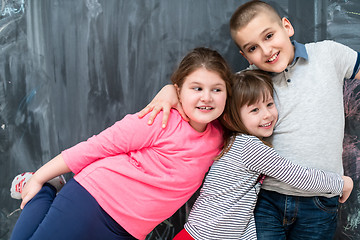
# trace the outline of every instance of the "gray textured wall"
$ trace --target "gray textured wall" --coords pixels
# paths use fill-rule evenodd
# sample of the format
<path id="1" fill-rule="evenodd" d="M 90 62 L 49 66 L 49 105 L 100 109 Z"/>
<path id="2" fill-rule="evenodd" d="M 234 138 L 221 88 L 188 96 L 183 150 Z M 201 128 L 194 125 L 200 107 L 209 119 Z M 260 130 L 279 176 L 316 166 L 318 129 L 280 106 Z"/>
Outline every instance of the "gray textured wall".
<path id="1" fill-rule="evenodd" d="M 61 151 L 99 132 L 127 114 L 137 111 L 146 105 L 163 85 L 169 82 L 169 77 L 175 66 L 187 51 L 198 46 L 206 46 L 218 50 L 230 63 L 234 71 L 248 66 L 230 39 L 228 21 L 235 8 L 246 1 L 218 0 L 66 0 L 2 0 L 0 11 L 0 216 L 0 239 L 8 239 L 19 212 L 10 215 L 21 203 L 9 197 L 9 187 L 14 176 L 25 171 L 34 171 Z M 289 17 L 295 28 L 295 39 L 303 43 L 323 39 L 334 39 L 360 51 L 360 1 L 320 0 L 279 0 L 269 2 L 284 16 Z M 353 177 L 358 187 L 359 172 L 357 165 L 359 144 L 355 137 L 359 133 L 357 95 L 349 95 L 346 150 L 344 161 L 347 174 Z M 338 239 L 360 239 L 359 227 L 360 220 L 359 193 L 357 188 L 346 205 L 341 206 Z M 189 207 L 185 207 L 169 220 L 171 224 L 162 224 L 148 239 L 169 239 L 181 226 Z M 353 84 L 348 87 L 349 92 L 360 90 Z"/>

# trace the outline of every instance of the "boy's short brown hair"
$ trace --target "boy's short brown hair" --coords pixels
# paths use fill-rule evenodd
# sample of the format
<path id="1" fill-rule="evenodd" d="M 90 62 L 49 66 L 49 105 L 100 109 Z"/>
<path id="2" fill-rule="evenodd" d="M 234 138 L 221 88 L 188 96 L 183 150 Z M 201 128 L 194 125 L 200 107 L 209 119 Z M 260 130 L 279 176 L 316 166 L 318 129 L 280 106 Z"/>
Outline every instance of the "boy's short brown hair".
<path id="1" fill-rule="evenodd" d="M 230 25 L 231 35 L 234 40 L 236 38 L 234 38 L 238 30 L 245 26 L 255 17 L 260 13 L 266 12 L 270 16 L 272 17 L 273 21 L 278 21 L 280 25 L 281 23 L 281 18 L 275 9 L 267 3 L 266 3 L 262 1 L 254 0 L 246 3 L 238 7 L 233 14 L 230 20 Z"/>

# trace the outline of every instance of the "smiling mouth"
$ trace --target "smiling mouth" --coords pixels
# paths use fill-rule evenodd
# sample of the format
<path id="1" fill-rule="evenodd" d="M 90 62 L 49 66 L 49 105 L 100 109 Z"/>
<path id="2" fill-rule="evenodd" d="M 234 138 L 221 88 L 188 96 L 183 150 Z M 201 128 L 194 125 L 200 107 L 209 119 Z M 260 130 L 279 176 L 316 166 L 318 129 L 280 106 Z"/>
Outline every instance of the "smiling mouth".
<path id="1" fill-rule="evenodd" d="M 274 54 L 271 58 L 266 61 L 268 62 L 272 62 L 278 57 L 279 53 L 278 51 L 278 53 Z"/>
<path id="2" fill-rule="evenodd" d="M 259 126 L 262 127 L 268 127 L 272 125 L 272 122 L 269 122 L 269 123 L 261 125 Z"/>
<path id="3" fill-rule="evenodd" d="M 211 110 L 215 108 L 211 107 L 197 107 L 198 109 L 203 110 Z"/>

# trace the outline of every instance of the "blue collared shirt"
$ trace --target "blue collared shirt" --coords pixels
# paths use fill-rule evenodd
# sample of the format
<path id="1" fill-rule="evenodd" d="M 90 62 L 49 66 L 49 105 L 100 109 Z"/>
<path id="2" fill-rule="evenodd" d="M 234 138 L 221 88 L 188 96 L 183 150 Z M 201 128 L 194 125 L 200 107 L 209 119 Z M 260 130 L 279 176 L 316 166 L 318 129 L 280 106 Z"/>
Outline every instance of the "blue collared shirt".
<path id="1" fill-rule="evenodd" d="M 292 40 L 292 44 L 293 44 L 295 48 L 295 52 L 293 61 L 292 61 L 291 65 L 293 65 L 299 57 L 304 58 L 306 60 L 308 60 L 308 55 L 304 44 L 298 43 L 298 42 L 294 40 L 293 42 Z"/>

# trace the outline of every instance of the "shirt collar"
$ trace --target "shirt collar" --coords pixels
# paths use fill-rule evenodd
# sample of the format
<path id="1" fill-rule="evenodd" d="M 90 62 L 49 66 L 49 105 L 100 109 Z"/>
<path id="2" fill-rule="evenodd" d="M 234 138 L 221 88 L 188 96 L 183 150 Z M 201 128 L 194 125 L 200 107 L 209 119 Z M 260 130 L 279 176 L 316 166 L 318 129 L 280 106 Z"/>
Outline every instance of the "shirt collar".
<path id="1" fill-rule="evenodd" d="M 293 65 L 295 63 L 298 58 L 302 58 L 306 60 L 308 60 L 308 55 L 304 44 L 298 43 L 297 41 L 293 40 L 292 43 L 293 44 L 295 48 L 295 52 L 293 62 L 290 64 Z"/>

